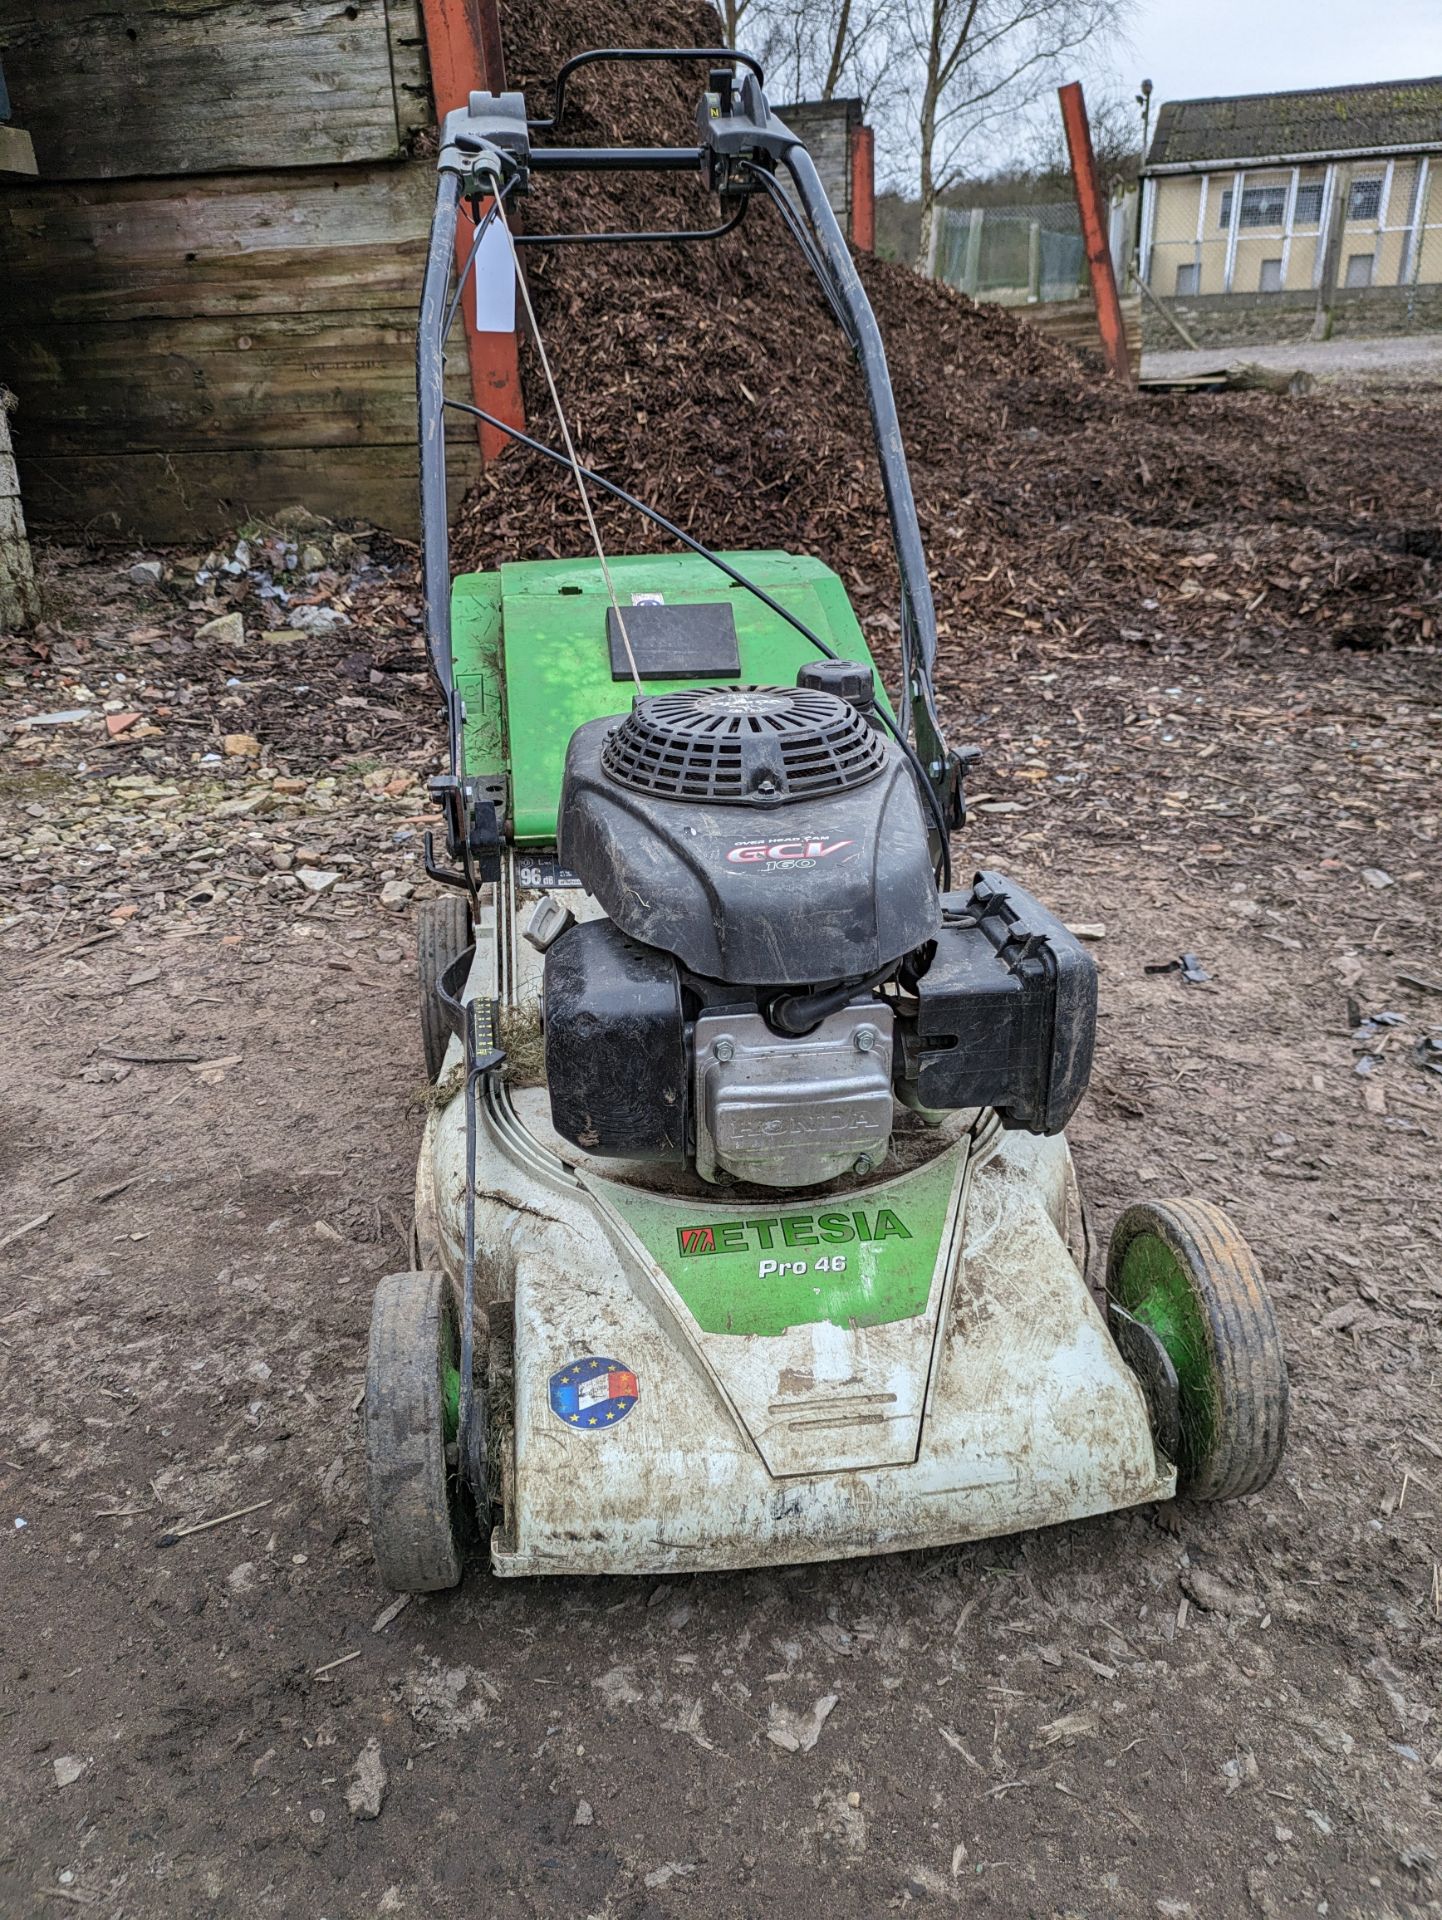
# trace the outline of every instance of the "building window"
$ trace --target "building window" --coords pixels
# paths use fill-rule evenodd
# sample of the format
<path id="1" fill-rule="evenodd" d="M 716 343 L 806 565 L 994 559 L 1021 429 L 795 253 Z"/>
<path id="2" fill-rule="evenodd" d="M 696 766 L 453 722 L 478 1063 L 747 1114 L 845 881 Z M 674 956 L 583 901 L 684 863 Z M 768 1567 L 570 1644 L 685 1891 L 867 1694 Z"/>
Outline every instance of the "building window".
<path id="1" fill-rule="evenodd" d="M 1383 181 L 1379 178 L 1354 180 L 1351 184 L 1347 217 L 1352 220 L 1376 220 L 1380 213 Z"/>
<path id="2" fill-rule="evenodd" d="M 1282 263 L 1281 257 L 1262 259 L 1260 266 L 1259 291 L 1263 293 L 1281 292 L 1283 288 Z"/>
<path id="3" fill-rule="evenodd" d="M 1294 223 L 1299 226 L 1315 226 L 1320 224 L 1324 194 L 1324 184 L 1320 181 L 1299 184 L 1296 195 Z"/>
<path id="4" fill-rule="evenodd" d="M 1175 296 L 1195 295 L 1198 291 L 1199 281 L 1199 266 L 1195 263 L 1178 264 L 1176 269 Z"/>
<path id="5" fill-rule="evenodd" d="M 1346 262 L 1345 285 L 1349 288 L 1364 288 L 1372 286 L 1374 258 L 1373 253 L 1351 254 Z"/>
<path id="6" fill-rule="evenodd" d="M 1284 225 L 1287 193 L 1285 182 L 1272 185 L 1244 188 L 1241 200 L 1240 227 L 1245 228 L 1278 227 Z M 1231 221 L 1233 192 L 1230 188 L 1222 191 L 1218 225 L 1223 229 L 1229 228 Z"/>

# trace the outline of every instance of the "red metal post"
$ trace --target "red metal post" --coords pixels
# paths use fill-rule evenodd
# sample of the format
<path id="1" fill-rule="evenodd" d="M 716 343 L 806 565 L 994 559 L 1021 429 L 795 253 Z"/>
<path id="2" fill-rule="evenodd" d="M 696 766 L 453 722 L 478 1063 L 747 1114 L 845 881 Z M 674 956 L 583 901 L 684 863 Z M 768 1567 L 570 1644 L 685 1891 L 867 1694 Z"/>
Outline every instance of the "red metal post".
<path id="1" fill-rule="evenodd" d="M 1101 341 L 1110 371 L 1119 379 L 1131 384 L 1132 374 L 1120 301 L 1109 246 L 1106 217 L 1100 189 L 1082 85 L 1076 81 L 1060 87 L 1059 96 L 1073 174 L 1084 243 L 1089 266 Z"/>
<path id="2" fill-rule="evenodd" d="M 875 241 L 874 132 L 869 126 L 859 125 L 851 129 L 850 150 L 851 182 L 851 241 L 858 250 L 874 252 Z"/>
<path id="3" fill-rule="evenodd" d="M 496 0 L 421 0 L 437 122 L 453 109 L 465 106 L 472 90 L 502 91 L 505 79 Z M 466 330 L 471 391 L 474 403 L 520 429 L 525 425 L 515 332 L 480 331 L 477 327 L 474 283 L 469 278 L 462 295 L 462 314 Z M 481 423 L 478 435 L 483 459 L 492 460 L 510 443 L 504 434 Z M 468 256 L 473 231 L 468 216 L 461 214 L 457 230 L 458 269 Z"/>
<path id="4" fill-rule="evenodd" d="M 487 89 L 494 93 L 504 92 L 506 85 L 504 57 L 497 0 L 477 0 L 482 71 Z"/>

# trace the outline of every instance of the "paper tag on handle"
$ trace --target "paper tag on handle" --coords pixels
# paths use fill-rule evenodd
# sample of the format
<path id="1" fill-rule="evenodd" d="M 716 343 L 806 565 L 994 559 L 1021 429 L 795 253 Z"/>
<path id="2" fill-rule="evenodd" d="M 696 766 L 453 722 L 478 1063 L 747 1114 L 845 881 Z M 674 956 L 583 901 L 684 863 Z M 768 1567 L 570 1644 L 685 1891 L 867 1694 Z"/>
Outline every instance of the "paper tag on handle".
<path id="1" fill-rule="evenodd" d="M 516 291 L 513 261 L 506 235 L 497 220 L 492 222 L 482 239 L 475 263 L 474 282 L 476 309 L 476 327 L 478 332 L 514 333 L 516 321 Z"/>

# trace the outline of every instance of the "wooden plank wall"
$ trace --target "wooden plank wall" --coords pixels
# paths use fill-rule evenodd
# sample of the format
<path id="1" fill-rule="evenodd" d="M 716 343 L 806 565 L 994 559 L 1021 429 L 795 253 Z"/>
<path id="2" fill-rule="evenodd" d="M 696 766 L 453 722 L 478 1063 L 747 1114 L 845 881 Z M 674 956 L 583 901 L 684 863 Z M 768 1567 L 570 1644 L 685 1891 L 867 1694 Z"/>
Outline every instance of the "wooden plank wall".
<path id="1" fill-rule="evenodd" d="M 403 136 L 391 71 L 391 39 L 386 0 L 285 0 L 126 0 L 101 6 L 91 0 L 0 0 L 0 50 L 10 91 L 33 138 L 41 175 L 49 179 L 93 179 L 207 172 L 285 164 L 297 166 L 398 157 Z"/>
<path id="2" fill-rule="evenodd" d="M 1069 301 L 1046 302 L 1009 309 L 1030 325 L 1070 346 L 1102 352 L 1095 305 L 1090 297 Z M 1140 295 L 1132 295 L 1122 299 L 1121 304 L 1128 356 L 1134 382 L 1140 373 L 1142 347 Z"/>
<path id="3" fill-rule="evenodd" d="M 152 541 L 187 540 L 299 503 L 329 517 L 362 518 L 409 533 L 417 524 L 413 336 L 433 184 L 432 166 L 409 151 L 431 111 L 416 0 L 358 0 L 347 6 L 299 0 L 160 0 L 104 6 L 54 0 L 39 14 L 24 0 L 0 0 L 0 48 L 18 100 L 29 60 L 51 73 L 49 119 L 31 109 L 43 180 L 0 187 L 0 268 L 7 304 L 0 372 L 22 401 L 18 454 L 31 526 L 83 524 Z M 87 108 L 101 47 L 128 63 L 132 97 L 112 78 L 113 123 Z M 453 439 L 453 501 L 477 469 L 475 441 L 463 428 Z M 75 78 L 56 86 L 57 57 L 74 48 Z M 468 395 L 463 353 L 456 370 L 456 397 Z M 155 139 L 140 138 L 153 103 Z"/>

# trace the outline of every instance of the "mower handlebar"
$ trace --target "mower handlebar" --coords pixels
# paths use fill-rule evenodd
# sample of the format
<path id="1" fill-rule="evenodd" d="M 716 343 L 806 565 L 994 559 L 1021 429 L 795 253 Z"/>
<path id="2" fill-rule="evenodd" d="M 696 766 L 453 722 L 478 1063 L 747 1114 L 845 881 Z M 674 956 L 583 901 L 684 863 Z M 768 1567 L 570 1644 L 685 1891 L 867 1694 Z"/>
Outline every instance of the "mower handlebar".
<path id="1" fill-rule="evenodd" d="M 906 719 L 915 738 L 914 769 L 923 782 L 944 849 L 947 829 L 963 824 L 962 759 L 945 745 L 935 701 L 936 618 L 922 540 L 880 331 L 848 247 L 806 147 L 773 113 L 762 90 L 760 62 L 729 48 L 592 50 L 565 63 L 556 77 L 554 112 L 548 119 L 529 119 L 522 94 L 478 94 L 446 117 L 439 168 L 441 176 L 428 259 L 419 344 L 423 543 L 428 635 L 433 668 L 450 705 L 452 778 L 461 776 L 460 716 L 451 660 L 443 428 L 442 315 L 446 312 L 457 203 L 464 196 L 474 204 L 514 186 L 523 192 L 532 172 L 698 172 L 727 207 L 743 209 L 754 188 L 767 189 L 812 270 L 856 354 L 866 394 L 901 583 L 903 746 Z M 698 107 L 696 147 L 532 147 L 530 130 L 553 128 L 561 115 L 567 78 L 582 66 L 599 61 L 676 60 L 738 61 L 747 70 L 737 91 L 730 71 L 713 71 Z M 709 238 L 732 230 L 740 211 L 717 228 L 654 236 L 658 239 Z M 789 173 L 804 219 L 797 216 L 774 177 L 779 168 Z M 632 235 L 567 235 L 536 238 L 627 239 Z"/>
<path id="2" fill-rule="evenodd" d="M 566 85 L 572 74 L 585 66 L 597 63 L 650 62 L 667 60 L 721 62 L 736 62 L 748 68 L 755 76 L 758 84 L 764 84 L 764 69 L 754 56 L 728 47 L 651 49 L 615 48 L 593 49 L 574 56 L 559 68 L 554 85 L 552 111 L 549 117 L 528 119 L 529 128 L 538 131 L 553 131 L 559 123 L 564 109 Z"/>

